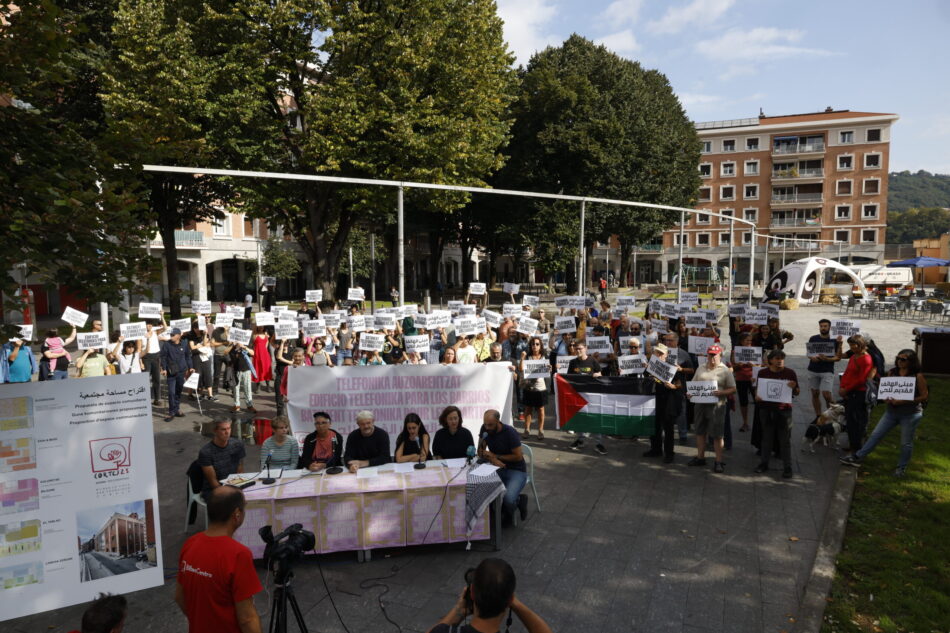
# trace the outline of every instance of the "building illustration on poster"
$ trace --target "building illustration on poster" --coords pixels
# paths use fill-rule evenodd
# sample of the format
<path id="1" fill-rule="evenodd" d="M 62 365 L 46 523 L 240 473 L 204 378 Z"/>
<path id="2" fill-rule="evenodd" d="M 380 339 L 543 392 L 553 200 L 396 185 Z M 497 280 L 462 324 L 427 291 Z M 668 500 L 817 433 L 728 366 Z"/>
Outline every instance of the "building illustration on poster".
<path id="1" fill-rule="evenodd" d="M 148 569 L 155 566 L 156 562 L 153 499 L 87 510 L 77 513 L 78 548 L 80 559 L 80 577 L 83 582 Z"/>

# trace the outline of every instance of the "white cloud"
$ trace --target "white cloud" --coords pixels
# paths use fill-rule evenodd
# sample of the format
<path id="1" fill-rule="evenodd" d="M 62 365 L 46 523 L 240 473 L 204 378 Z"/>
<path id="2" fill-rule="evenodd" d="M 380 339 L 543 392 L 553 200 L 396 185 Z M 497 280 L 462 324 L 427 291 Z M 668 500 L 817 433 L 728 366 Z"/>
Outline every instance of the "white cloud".
<path id="1" fill-rule="evenodd" d="M 598 16 L 598 21 L 604 24 L 610 25 L 616 28 L 624 25 L 636 23 L 643 4 L 643 0 L 615 0 L 602 11 Z"/>
<path id="2" fill-rule="evenodd" d="M 751 64 L 769 61 L 773 58 L 784 56 L 792 57 L 805 55 L 818 56 L 827 56 L 832 54 L 830 51 L 791 45 L 803 39 L 803 31 L 792 29 L 779 29 L 772 27 L 757 27 L 750 29 L 734 28 L 717 38 L 700 41 L 695 46 L 697 51 L 712 60 L 739 63 L 743 62 Z"/>
<path id="3" fill-rule="evenodd" d="M 927 136 L 934 135 L 943 136 L 950 135 L 950 116 L 941 116 L 936 119 L 932 130 L 927 133 Z M 907 123 L 906 118 L 904 123 Z"/>
<path id="4" fill-rule="evenodd" d="M 684 107 L 700 107 L 718 104 L 723 100 L 721 96 L 708 94 L 684 92 L 678 94 L 680 100 Z"/>
<path id="5" fill-rule="evenodd" d="M 680 32 L 689 25 L 698 24 L 707 24 L 713 22 L 724 14 L 734 4 L 736 0 L 693 0 L 689 4 L 678 7 L 669 8 L 663 16 L 658 20 L 650 22 L 648 26 L 653 33 L 664 34 L 672 34 Z"/>
<path id="6" fill-rule="evenodd" d="M 604 36 L 598 39 L 596 43 L 604 46 L 614 53 L 622 56 L 634 53 L 639 50 L 640 46 L 635 37 L 631 29 L 625 29 L 625 30 Z"/>
<path id="7" fill-rule="evenodd" d="M 550 22 L 557 12 L 556 5 L 548 0 L 498 0 L 498 14 L 504 22 L 504 35 L 519 64 L 526 64 L 533 53 L 542 50 L 548 46 L 560 44 L 562 38 L 550 33 L 545 33 L 545 25 Z"/>

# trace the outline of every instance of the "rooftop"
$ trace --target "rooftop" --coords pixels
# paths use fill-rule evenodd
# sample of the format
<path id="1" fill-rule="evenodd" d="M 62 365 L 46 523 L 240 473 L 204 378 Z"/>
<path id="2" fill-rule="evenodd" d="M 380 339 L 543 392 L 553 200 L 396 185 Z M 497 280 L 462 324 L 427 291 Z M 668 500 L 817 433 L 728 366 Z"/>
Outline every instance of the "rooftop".
<path id="1" fill-rule="evenodd" d="M 760 112 L 758 117 L 693 123 L 696 129 L 702 131 L 748 127 L 804 123 L 871 117 L 892 117 L 896 119 L 898 115 L 891 113 L 883 113 L 843 110 L 835 110 L 829 108 L 819 112 L 772 116 L 767 116 Z"/>

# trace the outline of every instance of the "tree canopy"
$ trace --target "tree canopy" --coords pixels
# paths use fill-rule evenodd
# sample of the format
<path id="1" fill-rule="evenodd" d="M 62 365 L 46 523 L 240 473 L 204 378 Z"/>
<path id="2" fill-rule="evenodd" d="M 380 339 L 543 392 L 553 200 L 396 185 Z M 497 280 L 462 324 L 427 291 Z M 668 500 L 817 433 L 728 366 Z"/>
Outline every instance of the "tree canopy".
<path id="1" fill-rule="evenodd" d="M 915 239 L 937 238 L 942 234 L 950 231 L 950 209 L 934 207 L 926 207 L 924 208 L 914 208 L 898 212 L 893 211 L 889 212 L 886 239 L 889 244 L 911 244 Z"/>
<path id="2" fill-rule="evenodd" d="M 888 211 L 904 211 L 914 208 L 933 207 L 950 208 L 950 175 L 936 174 L 921 170 L 915 173 L 907 171 L 899 172 L 893 172 L 889 175 L 888 190 Z"/>

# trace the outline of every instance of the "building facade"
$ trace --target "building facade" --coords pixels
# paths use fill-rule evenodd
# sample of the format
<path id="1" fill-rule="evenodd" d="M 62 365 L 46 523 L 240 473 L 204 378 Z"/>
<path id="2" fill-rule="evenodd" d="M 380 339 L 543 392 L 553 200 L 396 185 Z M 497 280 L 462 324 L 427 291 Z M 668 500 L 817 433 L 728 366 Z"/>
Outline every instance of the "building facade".
<path id="1" fill-rule="evenodd" d="M 135 511 L 128 515 L 118 513 L 114 513 L 99 530 L 93 540 L 95 551 L 115 554 L 121 556 L 128 556 L 146 550 L 148 545 L 146 523 Z"/>

